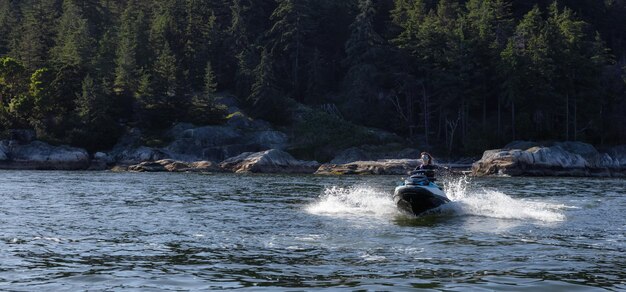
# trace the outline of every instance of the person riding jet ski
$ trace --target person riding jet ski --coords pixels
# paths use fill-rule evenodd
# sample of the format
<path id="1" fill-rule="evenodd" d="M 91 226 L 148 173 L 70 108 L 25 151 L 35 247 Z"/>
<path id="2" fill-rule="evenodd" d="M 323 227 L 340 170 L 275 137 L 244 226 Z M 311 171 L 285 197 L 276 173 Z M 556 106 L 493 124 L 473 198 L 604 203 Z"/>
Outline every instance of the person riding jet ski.
<path id="1" fill-rule="evenodd" d="M 423 173 L 427 176 L 430 181 L 435 181 L 435 177 L 434 179 L 435 174 L 434 170 L 438 168 L 437 166 L 433 164 L 433 160 L 431 155 L 430 154 L 426 152 L 422 152 L 421 154 L 422 164 L 417 167 L 413 172 L 418 172 L 416 171 L 421 170 L 425 171 Z"/>
<path id="2" fill-rule="evenodd" d="M 421 156 L 423 163 L 410 173 L 410 177 L 405 180 L 404 184 L 396 188 L 394 194 L 394 201 L 399 209 L 403 211 L 417 216 L 428 211 L 436 208 L 450 201 L 446 196 L 441 187 L 434 183 L 435 179 L 435 174 L 434 170 L 439 168 L 432 163 L 432 157 L 429 153 L 423 152 Z"/>

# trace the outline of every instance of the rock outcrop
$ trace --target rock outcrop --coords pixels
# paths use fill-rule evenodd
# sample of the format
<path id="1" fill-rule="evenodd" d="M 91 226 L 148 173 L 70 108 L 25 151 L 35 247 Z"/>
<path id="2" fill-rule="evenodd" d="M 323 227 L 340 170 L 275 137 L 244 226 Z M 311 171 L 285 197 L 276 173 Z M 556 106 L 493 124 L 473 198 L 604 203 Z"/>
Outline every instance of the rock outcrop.
<path id="1" fill-rule="evenodd" d="M 421 153 L 418 149 L 410 148 L 401 148 L 397 145 L 386 145 L 376 146 L 368 145 L 357 147 L 352 147 L 344 150 L 337 154 L 334 159 L 329 162 L 332 164 L 345 164 L 358 161 L 372 161 L 390 159 L 418 159 Z"/>
<path id="2" fill-rule="evenodd" d="M 369 161 L 358 161 L 345 164 L 325 164 L 319 167 L 315 174 L 336 175 L 384 175 L 403 175 L 414 169 L 421 164 L 421 160 L 415 159 L 383 159 L 385 160 Z"/>
<path id="3" fill-rule="evenodd" d="M 178 161 L 170 159 L 162 159 L 164 160 L 152 161 L 148 161 L 137 164 L 136 165 L 132 165 L 127 168 L 128 171 L 139 172 L 222 172 L 222 170 L 214 163 L 207 161 L 186 162 L 182 161 Z"/>
<path id="4" fill-rule="evenodd" d="M 89 154 L 83 149 L 66 146 L 53 146 L 40 141 L 33 141 L 27 144 L 21 144 L 14 140 L 4 140 L 0 142 L 0 169 L 25 169 L 48 170 L 80 170 L 87 169 L 90 164 Z"/>
<path id="5" fill-rule="evenodd" d="M 253 120 L 240 114 L 237 114 L 230 118 L 226 125 L 220 126 L 212 126 L 196 127 L 190 124 L 178 124 L 168 131 L 168 136 L 173 140 L 170 144 L 161 150 L 167 153 L 173 153 L 172 158 L 186 158 L 186 160 L 201 159 L 216 162 L 220 162 L 227 158 L 233 157 L 246 152 L 256 152 L 271 149 L 283 149 L 287 146 L 288 139 L 287 135 L 279 131 L 273 130 L 265 122 Z M 176 154 L 181 155 L 181 157 L 175 157 Z"/>
<path id="6" fill-rule="evenodd" d="M 541 145 L 530 142 L 515 142 L 508 145 L 503 149 L 485 151 L 481 159 L 472 165 L 472 174 L 477 176 L 490 175 L 533 176 L 623 176 L 626 169 L 626 160 L 622 160 L 626 155 L 618 146 L 607 153 L 601 153 L 589 144 L 578 142 L 563 142 Z M 530 147 L 526 149 L 513 149 L 517 147 L 523 148 Z"/>
<path id="7" fill-rule="evenodd" d="M 314 173 L 320 165 L 317 161 L 305 161 L 297 160 L 287 153 L 283 151 L 275 149 L 271 149 L 263 152 L 249 152 L 243 153 L 235 157 L 230 158 L 220 163 L 220 167 L 226 170 L 238 173 L 243 173 L 247 172 L 256 173 Z"/>

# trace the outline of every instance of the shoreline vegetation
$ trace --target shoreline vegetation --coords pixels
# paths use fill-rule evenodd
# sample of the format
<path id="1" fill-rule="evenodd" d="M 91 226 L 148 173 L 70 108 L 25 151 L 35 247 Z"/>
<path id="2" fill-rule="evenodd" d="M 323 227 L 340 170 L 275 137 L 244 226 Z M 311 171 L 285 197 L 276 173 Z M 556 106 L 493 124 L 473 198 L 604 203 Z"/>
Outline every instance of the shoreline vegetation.
<path id="1" fill-rule="evenodd" d="M 432 152 L 441 164 L 458 165 L 474 175 L 527 175 L 622 176 L 625 163 L 626 127 L 626 12 L 626 1 L 549 1 L 472 0 L 314 1 L 270 0 L 150 1 L 0 0 L 0 169 L 127 169 L 133 171 L 210 171 L 337 174 L 400 174 L 417 165 L 420 151 Z"/>

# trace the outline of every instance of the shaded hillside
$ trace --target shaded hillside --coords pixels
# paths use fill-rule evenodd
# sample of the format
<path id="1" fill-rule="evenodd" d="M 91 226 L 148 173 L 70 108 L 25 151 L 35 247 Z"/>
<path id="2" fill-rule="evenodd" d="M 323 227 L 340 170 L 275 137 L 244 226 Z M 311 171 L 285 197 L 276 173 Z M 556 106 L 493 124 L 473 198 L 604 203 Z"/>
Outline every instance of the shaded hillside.
<path id="1" fill-rule="evenodd" d="M 340 1 L 330 0 L 233 0 L 115 1 L 93 0 L 0 0 L 0 129 L 31 128 L 44 140 L 84 147 L 91 151 L 110 149 L 127 126 L 158 132 L 180 122 L 209 125 L 224 123 L 226 110 L 215 102 L 215 91 L 228 91 L 236 95 L 246 112 L 280 126 L 293 126 L 298 103 L 319 108 L 340 121 L 387 130 L 420 143 L 420 147 L 436 146 L 449 152 L 476 153 L 514 139 L 543 140 L 577 140 L 599 145 L 626 143 L 626 99 L 624 75 L 626 60 L 626 9 L 625 1 L 537 1 L 535 5 L 503 0 L 405 0 L 385 1 L 359 0 Z M 301 145 L 309 151 L 317 145 Z"/>

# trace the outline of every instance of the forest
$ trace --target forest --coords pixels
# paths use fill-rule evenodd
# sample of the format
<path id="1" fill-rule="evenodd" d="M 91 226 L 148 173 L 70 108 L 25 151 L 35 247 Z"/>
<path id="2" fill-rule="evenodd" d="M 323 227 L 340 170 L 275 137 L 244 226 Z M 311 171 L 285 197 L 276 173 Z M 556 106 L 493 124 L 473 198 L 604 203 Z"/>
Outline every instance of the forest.
<path id="1" fill-rule="evenodd" d="M 12 129 L 34 129 L 41 140 L 84 147 L 91 151 L 110 149 L 127 127 L 137 127 L 151 131 L 162 131 L 180 121 L 208 126 L 223 123 L 227 115 L 215 96 L 226 93 L 234 95 L 247 113 L 281 127 L 292 127 L 299 105 L 317 109 L 323 117 L 310 118 L 319 129 L 332 119 L 334 125 L 348 124 L 383 129 L 419 144 L 446 148 L 448 152 L 475 153 L 516 140 L 574 140 L 600 145 L 626 144 L 626 0 L 587 1 L 579 0 L 541 1 L 474 0 L 170 0 L 0 0 L 0 132 Z"/>

